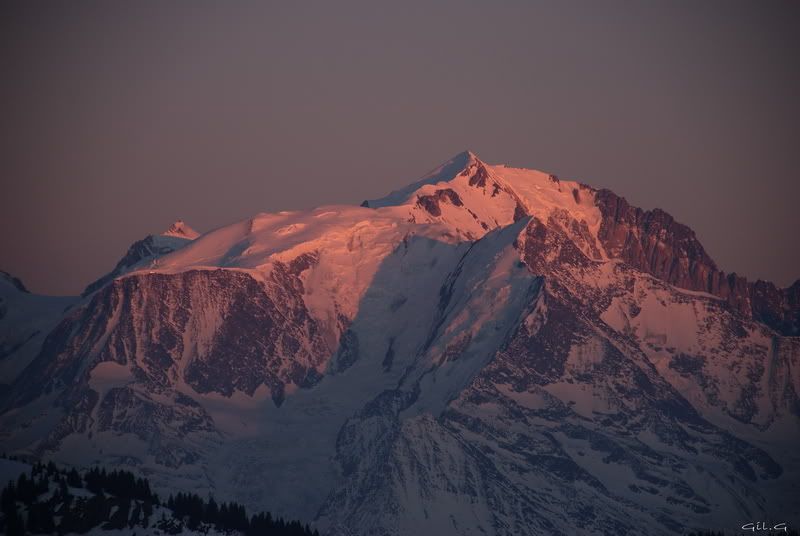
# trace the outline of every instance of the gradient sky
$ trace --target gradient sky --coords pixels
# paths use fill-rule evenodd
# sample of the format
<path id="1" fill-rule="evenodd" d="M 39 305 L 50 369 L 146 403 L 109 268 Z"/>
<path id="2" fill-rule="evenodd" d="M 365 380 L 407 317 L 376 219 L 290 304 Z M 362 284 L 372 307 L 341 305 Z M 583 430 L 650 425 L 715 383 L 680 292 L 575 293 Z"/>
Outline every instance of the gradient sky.
<path id="1" fill-rule="evenodd" d="M 3 2 L 0 12 L 0 181 L 0 268 L 20 277 L 33 291 L 58 294 L 78 293 L 88 282 L 110 270 L 131 243 L 182 218 L 202 232 L 258 213 L 375 198 L 412 181 L 461 150 L 471 149 L 485 161 L 541 169 L 617 192 L 643 208 L 661 207 L 692 227 L 723 269 L 787 285 L 800 276 L 800 149 L 800 3 L 796 2 L 440 2 L 282 2 L 152 2 Z"/>

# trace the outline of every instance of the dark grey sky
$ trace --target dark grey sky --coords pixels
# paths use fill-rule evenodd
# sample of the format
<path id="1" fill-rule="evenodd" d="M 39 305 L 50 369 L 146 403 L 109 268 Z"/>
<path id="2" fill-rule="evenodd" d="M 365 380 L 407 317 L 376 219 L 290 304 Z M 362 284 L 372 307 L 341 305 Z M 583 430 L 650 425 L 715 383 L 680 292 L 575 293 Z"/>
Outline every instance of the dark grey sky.
<path id="1" fill-rule="evenodd" d="M 203 231 L 263 212 L 376 198 L 415 179 L 435 165 L 468 147 L 488 162 L 536 168 L 611 189 L 644 208 L 662 207 L 695 229 L 713 257 L 726 270 L 787 284 L 800 276 L 800 180 L 800 3 L 796 2 L 445 2 L 296 2 L 18 3 L 4 2 L 0 8 L 0 178 L 0 267 L 22 278 L 35 292 L 77 293 L 86 283 L 110 269 L 132 241 L 166 227 L 178 216 Z"/>

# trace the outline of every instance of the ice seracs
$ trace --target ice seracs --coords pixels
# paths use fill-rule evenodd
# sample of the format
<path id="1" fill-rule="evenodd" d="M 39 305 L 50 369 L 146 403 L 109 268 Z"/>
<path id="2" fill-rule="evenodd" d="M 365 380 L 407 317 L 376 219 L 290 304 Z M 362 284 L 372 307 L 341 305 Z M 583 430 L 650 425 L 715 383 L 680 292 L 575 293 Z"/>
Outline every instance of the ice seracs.
<path id="1" fill-rule="evenodd" d="M 165 232 L 161 233 L 161 236 L 168 236 L 188 239 L 193 240 L 201 235 L 182 220 L 178 218 Z"/>

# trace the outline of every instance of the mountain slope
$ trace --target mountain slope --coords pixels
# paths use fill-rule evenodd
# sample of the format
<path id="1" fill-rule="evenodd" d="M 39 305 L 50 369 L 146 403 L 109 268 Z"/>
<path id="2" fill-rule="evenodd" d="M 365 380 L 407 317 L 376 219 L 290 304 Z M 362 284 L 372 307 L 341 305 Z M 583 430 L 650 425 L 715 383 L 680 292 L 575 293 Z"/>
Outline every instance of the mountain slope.
<path id="1" fill-rule="evenodd" d="M 271 514 L 262 512 L 249 517 L 243 507 L 234 503 L 219 503 L 212 497 L 205 499 L 193 494 L 179 493 L 162 501 L 151 489 L 148 481 L 130 472 L 92 468 L 82 474 L 74 469 L 67 471 L 50 462 L 46 464 L 36 463 L 32 466 L 12 460 L 0 459 L 0 477 L 3 484 L 0 514 L 0 530 L 9 536 L 28 534 L 121 534 L 134 535 L 138 532 L 148 534 L 185 534 L 190 535 L 209 534 L 313 536 L 317 533 L 298 522 L 272 518 Z"/>
<path id="2" fill-rule="evenodd" d="M 99 286 L 59 321 L 32 362 L 1 398 L 0 429 L 3 450 L 83 466 L 108 462 L 146 471 L 157 488 L 212 492 L 258 510 L 267 498 L 279 515 L 316 520 L 318 527 L 333 534 L 480 533 L 616 534 L 647 526 L 652 534 L 675 534 L 694 528 L 735 528 L 754 518 L 795 515 L 787 493 L 798 481 L 800 345 L 793 335 L 797 311 L 796 286 L 781 290 L 764 283 L 742 283 L 736 295 L 691 231 L 661 211 L 640 211 L 612 193 L 540 172 L 485 164 L 472 153 L 463 153 L 408 187 L 360 206 L 328 206 L 309 211 L 263 214 L 202 235 L 169 252 L 141 257 Z"/>
<path id="3" fill-rule="evenodd" d="M 158 235 L 149 235 L 143 239 L 133 243 L 111 272 L 88 285 L 81 295 L 85 298 L 117 277 L 153 261 L 159 257 L 177 250 L 184 246 L 199 236 L 199 233 L 180 220 L 176 220 L 166 231 Z"/>
<path id="4" fill-rule="evenodd" d="M 58 297 L 34 295 L 28 291 L 20 280 L 0 270 L 0 392 L 7 388 L 31 362 L 37 354 L 46 336 L 60 320 L 65 311 L 78 300 L 71 297 Z"/>

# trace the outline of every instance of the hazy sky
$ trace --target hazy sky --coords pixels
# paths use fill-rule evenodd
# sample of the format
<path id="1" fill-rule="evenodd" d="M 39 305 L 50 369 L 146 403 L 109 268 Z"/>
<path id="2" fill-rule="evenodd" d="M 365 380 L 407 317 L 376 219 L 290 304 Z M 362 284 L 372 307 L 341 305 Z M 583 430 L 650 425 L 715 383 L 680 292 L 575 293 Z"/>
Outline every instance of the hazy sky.
<path id="1" fill-rule="evenodd" d="M 19 276 L 34 292 L 78 293 L 88 282 L 111 269 L 132 241 L 161 230 L 180 217 L 202 232 L 258 213 L 375 198 L 412 181 L 461 150 L 471 149 L 486 161 L 540 169 L 613 190 L 644 208 L 662 207 L 695 230 L 721 268 L 785 285 L 800 277 L 800 149 L 800 2 L 458 2 L 129 2 L 3 2 L 0 11 L 0 230 L 0 268 Z"/>

